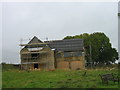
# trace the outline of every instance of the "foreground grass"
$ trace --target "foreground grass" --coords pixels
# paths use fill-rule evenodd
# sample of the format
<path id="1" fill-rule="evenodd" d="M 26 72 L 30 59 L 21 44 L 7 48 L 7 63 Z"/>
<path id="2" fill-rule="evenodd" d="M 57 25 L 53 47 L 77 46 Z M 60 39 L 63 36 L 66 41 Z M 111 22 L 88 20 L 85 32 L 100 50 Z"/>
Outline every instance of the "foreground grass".
<path id="1" fill-rule="evenodd" d="M 81 71 L 81 70 L 76 71 L 66 70 L 68 71 L 63 70 L 47 71 L 31 71 L 29 72 L 16 70 L 8 71 L 4 71 L 2 74 L 2 87 L 5 88 L 118 88 L 118 84 L 117 81 L 114 85 L 114 82 L 109 82 L 109 84 L 107 85 L 102 84 L 101 80 L 99 76 L 99 74 L 112 73 L 118 74 L 118 70 L 104 70 L 98 69 L 100 70 L 86 70 L 86 75 L 84 77 L 83 75 L 85 71 L 85 70 Z"/>

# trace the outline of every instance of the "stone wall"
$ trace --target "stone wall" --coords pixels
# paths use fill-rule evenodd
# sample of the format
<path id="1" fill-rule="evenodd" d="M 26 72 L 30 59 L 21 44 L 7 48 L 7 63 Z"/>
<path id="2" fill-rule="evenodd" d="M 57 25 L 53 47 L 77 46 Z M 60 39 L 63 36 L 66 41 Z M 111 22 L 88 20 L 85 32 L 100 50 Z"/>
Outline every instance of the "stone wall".
<path id="1" fill-rule="evenodd" d="M 40 67 L 43 69 L 55 69 L 54 62 L 54 51 L 53 51 L 48 47 L 43 48 L 40 52 L 41 52 L 40 60 L 39 58 L 39 63 L 42 65 L 43 63 L 43 66 Z M 42 54 L 42 52 L 43 52 L 43 53 Z"/>
<path id="2" fill-rule="evenodd" d="M 54 64 L 54 51 L 53 51 L 48 47 L 44 47 L 42 50 L 38 51 L 39 55 L 39 57 L 33 60 L 34 59 L 28 58 L 26 57 L 31 57 L 30 54 L 27 55 L 29 56 L 25 56 L 27 59 L 25 61 L 22 56 L 24 55 L 21 54 L 25 53 L 30 53 L 30 50 L 29 52 L 27 48 L 23 48 L 20 53 L 21 55 L 21 60 L 22 66 L 24 69 L 28 68 L 26 69 L 31 69 L 31 70 L 35 69 L 34 66 L 34 64 L 38 64 L 38 69 L 55 69 Z M 31 54 L 33 53 L 32 51 Z M 27 66 L 26 64 L 27 62 Z"/>
<path id="3" fill-rule="evenodd" d="M 61 57 L 57 58 L 59 57 L 55 58 L 55 59 L 57 66 L 56 64 L 57 67 L 55 68 L 62 69 L 69 69 L 74 70 L 81 69 L 85 69 L 85 57 L 83 56 L 70 57 L 66 57 L 62 56 L 64 57 Z"/>
<path id="4" fill-rule="evenodd" d="M 61 61 L 57 63 L 57 69 L 69 69 L 69 62 L 65 61 Z"/>
<path id="5" fill-rule="evenodd" d="M 70 69 L 74 70 L 79 69 L 84 69 L 85 67 L 85 61 L 84 56 L 80 56 L 68 57 L 64 57 L 63 53 L 61 53 L 61 57 L 56 57 L 56 53 L 54 56 L 54 51 L 52 50 L 48 47 L 45 47 L 39 51 L 39 56 L 36 60 L 32 61 L 34 60 L 22 60 L 22 59 L 21 57 L 21 62 L 24 63 L 29 63 L 26 65 L 27 64 L 22 64 L 22 66 L 24 69 L 28 68 L 26 69 L 30 69 L 32 70 L 36 68 L 34 68 L 35 64 L 38 64 L 38 68 L 36 69 L 45 70 L 58 68 L 56 69 Z M 21 54 L 24 53 L 28 52 L 30 53 L 26 48 L 21 50 Z"/>

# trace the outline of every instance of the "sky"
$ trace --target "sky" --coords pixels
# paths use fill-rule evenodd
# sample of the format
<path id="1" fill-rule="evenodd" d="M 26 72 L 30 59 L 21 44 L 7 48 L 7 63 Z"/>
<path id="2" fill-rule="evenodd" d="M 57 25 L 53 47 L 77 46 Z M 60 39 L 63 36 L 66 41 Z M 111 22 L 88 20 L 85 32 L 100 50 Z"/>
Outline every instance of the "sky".
<path id="1" fill-rule="evenodd" d="M 1 2 L 118 2 L 120 0 L 1 0 Z"/>
<path id="2" fill-rule="evenodd" d="M 120 57 L 120 35 L 118 35 L 118 49 L 119 55 Z M 118 34 L 120 34 L 120 15 L 118 18 Z M 118 13 L 120 13 L 120 2 L 119 0 L 118 9 Z M 119 62 L 120 62 L 120 58 L 119 57 Z"/>
<path id="3" fill-rule="evenodd" d="M 111 44 L 112 42 L 112 47 L 118 49 L 118 18 L 117 14 L 118 10 L 118 3 L 116 2 L 73 2 L 75 3 L 69 2 L 56 2 L 58 3 L 52 2 L 45 2 L 47 3 L 41 2 L 23 2 L 19 3 L 11 2 L 5 2 L 1 5 L 0 3 L 0 7 L 2 7 L 2 11 L 0 8 L 0 14 L 2 18 L 0 24 L 2 28 L 2 41 L 2 49 L 2 59 L 1 57 L 2 62 L 11 63 L 20 63 L 20 59 L 19 55 L 20 49 L 19 45 L 20 43 L 20 39 L 22 38 L 26 41 L 22 43 L 28 42 L 28 39 L 30 39 L 34 36 L 36 36 L 41 40 L 46 40 L 46 36 L 49 40 L 55 40 L 62 39 L 66 36 L 72 36 L 81 34 L 86 33 L 100 32 L 104 32 L 110 39 Z"/>

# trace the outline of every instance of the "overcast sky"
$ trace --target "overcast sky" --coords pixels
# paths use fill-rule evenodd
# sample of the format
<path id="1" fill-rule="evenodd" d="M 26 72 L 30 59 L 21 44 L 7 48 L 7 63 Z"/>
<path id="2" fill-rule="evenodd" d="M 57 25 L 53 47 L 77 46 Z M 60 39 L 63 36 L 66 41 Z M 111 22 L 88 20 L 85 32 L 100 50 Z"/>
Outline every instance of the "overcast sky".
<path id="1" fill-rule="evenodd" d="M 19 55 L 20 47 L 19 48 L 20 40 L 21 38 L 26 39 L 32 38 L 33 36 L 37 36 L 40 40 L 45 40 L 46 36 L 50 40 L 62 39 L 66 36 L 74 35 L 78 35 L 84 33 L 103 32 L 109 37 L 113 47 L 117 49 L 118 49 L 118 19 L 117 15 L 118 9 L 118 3 L 116 2 L 94 2 L 86 3 L 88 2 L 70 3 L 52 3 L 54 2 L 48 3 L 32 3 L 34 2 L 28 3 L 30 2 L 24 3 L 26 2 L 20 3 L 14 3 L 10 2 L 12 3 L 3 3 L 2 8 L 2 19 L 2 58 L 2 62 L 13 63 L 19 63 L 20 61 Z"/>

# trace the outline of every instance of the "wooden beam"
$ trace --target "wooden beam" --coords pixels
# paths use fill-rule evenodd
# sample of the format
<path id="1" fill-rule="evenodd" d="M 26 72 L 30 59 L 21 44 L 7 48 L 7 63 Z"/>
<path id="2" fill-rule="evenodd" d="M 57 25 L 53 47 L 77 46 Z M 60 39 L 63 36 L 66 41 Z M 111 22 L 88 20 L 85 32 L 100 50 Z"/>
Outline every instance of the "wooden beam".
<path id="1" fill-rule="evenodd" d="M 24 62 L 21 64 L 31 64 L 38 63 L 40 62 Z"/>
<path id="2" fill-rule="evenodd" d="M 23 52 L 20 54 L 34 54 L 37 53 L 35 54 L 39 53 L 37 54 L 42 53 L 49 53 L 45 51 L 40 51 L 38 52 Z"/>
<path id="3" fill-rule="evenodd" d="M 19 46 L 26 46 L 29 45 L 27 46 L 38 45 L 44 45 L 48 43 L 31 43 L 29 44 L 19 44 Z"/>

